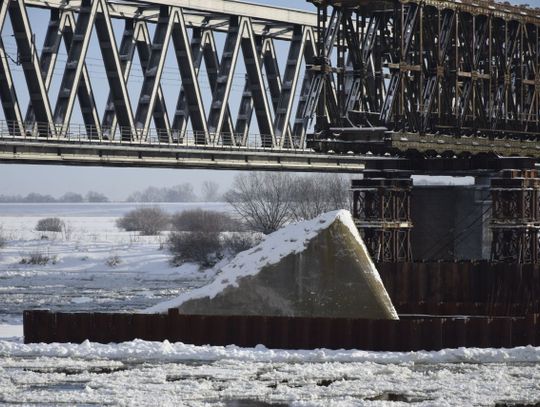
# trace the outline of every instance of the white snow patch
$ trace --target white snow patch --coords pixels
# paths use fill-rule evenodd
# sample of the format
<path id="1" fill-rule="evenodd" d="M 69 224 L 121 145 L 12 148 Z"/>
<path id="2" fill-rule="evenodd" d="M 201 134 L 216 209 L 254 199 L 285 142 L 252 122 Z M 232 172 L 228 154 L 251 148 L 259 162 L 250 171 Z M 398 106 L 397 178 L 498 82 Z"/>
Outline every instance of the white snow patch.
<path id="1" fill-rule="evenodd" d="M 540 347 L 529 346 L 512 348 L 469 348 L 445 349 L 438 351 L 396 352 L 380 352 L 357 350 L 332 350 L 326 349 L 304 350 L 289 350 L 269 349 L 262 345 L 251 348 L 243 348 L 235 345 L 221 346 L 199 346 L 181 343 L 171 343 L 167 340 L 160 342 L 137 340 L 115 344 L 102 344 L 86 341 L 81 344 L 65 343 L 39 344 L 25 344 L 18 342 L 0 340 L 0 357 L 66 357 L 84 359 L 128 360 L 132 362 L 158 362 L 170 363 L 186 361 L 203 361 L 208 362 L 226 359 L 232 360 L 258 362 L 317 363 L 332 362 L 349 363 L 354 362 L 388 364 L 418 363 L 425 364 L 460 363 L 540 363 Z"/>
<path id="2" fill-rule="evenodd" d="M 221 269 L 212 283 L 194 290 L 183 293 L 176 298 L 158 304 L 143 311 L 149 313 L 165 312 L 170 308 L 177 307 L 189 300 L 207 297 L 213 298 L 229 286 L 237 287 L 240 278 L 257 274 L 265 266 L 275 264 L 288 255 L 299 253 L 305 250 L 310 241 L 316 237 L 321 231 L 327 228 L 337 220 L 347 226 L 358 242 L 365 247 L 360 236 L 349 211 L 345 210 L 337 210 L 322 215 L 311 220 L 292 223 L 265 237 L 261 243 L 253 248 L 240 253 L 228 264 Z M 371 271 L 380 281 L 380 277 L 373 263 L 370 261 Z"/>
<path id="3" fill-rule="evenodd" d="M 2 341 L 2 339 L 13 338 L 22 338 L 23 336 L 23 327 L 22 325 L 18 325 L 0 324 L 0 344 Z"/>

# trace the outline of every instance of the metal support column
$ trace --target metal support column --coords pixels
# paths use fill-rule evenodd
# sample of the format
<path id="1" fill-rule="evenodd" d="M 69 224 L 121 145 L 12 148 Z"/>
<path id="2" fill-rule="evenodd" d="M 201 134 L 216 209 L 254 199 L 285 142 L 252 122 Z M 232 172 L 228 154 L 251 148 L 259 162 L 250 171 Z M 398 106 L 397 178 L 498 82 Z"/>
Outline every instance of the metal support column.
<path id="1" fill-rule="evenodd" d="M 540 201 L 540 179 L 537 170 L 507 170 L 502 172 L 500 178 L 493 178 L 491 184 L 493 206 L 492 211 L 492 222 L 491 226 L 493 231 L 492 256 L 493 261 L 513 263 L 532 264 L 539 262 Z"/>
<path id="2" fill-rule="evenodd" d="M 410 233 L 412 226 L 410 211 L 410 196 L 412 185 L 412 180 L 409 175 L 401 173 L 394 174 L 366 175 L 364 179 L 352 181 L 352 210 L 355 223 L 359 230 L 374 261 L 381 262 L 405 262 L 413 260 L 410 242 Z"/>

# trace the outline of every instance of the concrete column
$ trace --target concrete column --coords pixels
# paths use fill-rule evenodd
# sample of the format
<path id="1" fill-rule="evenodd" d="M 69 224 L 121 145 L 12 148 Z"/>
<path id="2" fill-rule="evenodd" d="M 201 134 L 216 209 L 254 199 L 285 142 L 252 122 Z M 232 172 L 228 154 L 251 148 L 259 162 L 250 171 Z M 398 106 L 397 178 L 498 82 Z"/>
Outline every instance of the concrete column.
<path id="1" fill-rule="evenodd" d="M 415 260 L 443 260 L 448 261 L 489 259 L 491 248 L 490 215 L 491 210 L 489 178 L 477 179 L 474 185 L 425 185 L 413 186 L 411 194 L 411 218 L 414 225 L 411 234 L 412 255 Z"/>

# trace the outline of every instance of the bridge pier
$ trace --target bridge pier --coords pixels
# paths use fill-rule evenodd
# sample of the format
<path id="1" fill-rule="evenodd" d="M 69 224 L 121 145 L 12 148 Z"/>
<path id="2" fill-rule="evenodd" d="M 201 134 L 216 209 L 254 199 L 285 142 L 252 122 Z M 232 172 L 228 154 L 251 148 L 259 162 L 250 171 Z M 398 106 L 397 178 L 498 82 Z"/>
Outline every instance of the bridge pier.
<path id="1" fill-rule="evenodd" d="M 410 207 L 410 199 L 412 180 L 409 173 L 391 172 L 389 173 L 366 173 L 363 179 L 353 180 L 351 185 L 353 209 L 353 217 L 363 239 L 374 261 L 379 262 L 408 262 L 412 260 L 411 243 L 410 235 L 412 227 Z"/>
<path id="2" fill-rule="evenodd" d="M 415 261 L 450 261 L 473 260 L 489 260 L 491 253 L 491 232 L 490 228 L 491 210 L 491 200 L 489 178 L 485 177 L 475 178 L 475 183 L 471 185 L 414 185 L 411 194 L 411 217 L 414 227 L 411 232 L 411 241 L 413 257 Z"/>
<path id="3" fill-rule="evenodd" d="M 492 238 L 490 225 L 491 211 L 490 177 L 483 176 L 476 178 L 474 185 L 414 185 L 409 173 L 393 172 L 391 173 L 367 173 L 363 179 L 352 180 L 352 211 L 357 226 L 375 262 L 378 262 L 489 260 L 491 256 Z"/>
<path id="4" fill-rule="evenodd" d="M 498 262 L 530 264 L 538 263 L 540 259 L 540 246 L 539 242 L 540 230 L 540 178 L 537 170 L 506 170 L 501 172 L 499 177 L 491 179 L 491 189 L 493 204 L 493 212 L 491 226 L 493 234 L 492 253 L 492 260 Z"/>

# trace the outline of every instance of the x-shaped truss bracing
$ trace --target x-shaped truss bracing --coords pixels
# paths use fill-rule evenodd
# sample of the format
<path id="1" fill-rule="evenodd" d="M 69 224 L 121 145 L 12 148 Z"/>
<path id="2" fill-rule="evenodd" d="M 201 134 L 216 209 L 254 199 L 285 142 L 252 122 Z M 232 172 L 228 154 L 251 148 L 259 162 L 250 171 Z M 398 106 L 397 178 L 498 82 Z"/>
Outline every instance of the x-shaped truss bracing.
<path id="1" fill-rule="evenodd" d="M 303 148 L 309 120 L 305 120 L 305 102 L 310 90 L 310 77 L 304 74 L 304 65 L 313 63 L 316 38 L 314 25 L 272 19 L 272 14 L 262 19 L 258 12 L 253 15 L 210 12 L 161 4 L 115 6 L 104 0 L 83 0 L 75 6 L 53 2 L 46 5 L 24 0 L 3 1 L 0 7 L 0 33 L 8 16 L 17 46 L 17 63 L 22 66 L 29 97 L 27 111 L 22 113 L 17 89 L 23 85 L 14 82 L 10 55 L 0 40 L 0 97 L 8 129 L 12 136 L 31 136 L 55 139 L 68 138 L 82 128 L 73 129 L 74 107 L 78 102 L 84 124 L 81 136 L 89 140 L 124 142 L 192 143 L 196 145 L 246 146 L 251 134 L 258 134 L 258 146 L 269 148 Z M 51 18 L 40 50 L 31 28 L 32 22 L 27 9 L 37 5 L 49 8 Z M 99 85 L 86 65 L 93 35 L 97 38 L 108 86 Z M 174 56 L 179 87 L 177 96 L 170 104 L 165 94 L 162 81 L 169 53 Z M 130 95 L 136 80 L 132 73 L 136 53 L 143 77 L 139 95 Z M 105 87 L 108 96 L 101 112 L 94 94 L 98 85 L 100 93 Z M 114 33 L 115 19 L 123 19 L 124 31 L 118 45 Z M 53 102 L 51 92 L 53 76 L 61 74 L 57 99 Z M 62 40 L 67 52 L 67 61 L 61 65 L 59 56 Z M 276 51 L 276 42 L 280 42 L 281 54 L 286 46 L 287 53 L 282 56 Z M 238 111 L 233 112 L 233 102 L 239 105 Z M 285 64 L 279 63 L 286 56 Z M 243 91 L 234 93 L 240 87 Z"/>
<path id="2" fill-rule="evenodd" d="M 537 9 L 485 2 L 434 0 L 385 2 L 376 0 L 365 4 L 313 1 L 321 10 L 333 5 L 333 14 L 329 19 L 319 11 L 320 21 L 325 22 L 325 38 L 337 34 L 337 64 L 327 73 L 337 81 L 339 113 L 331 115 L 330 128 L 354 127 L 359 128 L 382 126 L 393 132 L 419 133 L 422 137 L 437 134 L 460 136 L 476 136 L 540 141 L 540 79 L 539 73 L 540 27 L 540 16 Z M 326 48 L 318 48 L 318 57 L 325 56 Z M 341 12 L 340 23 L 334 23 L 334 16 Z M 343 124 L 343 117 L 350 121 Z"/>

